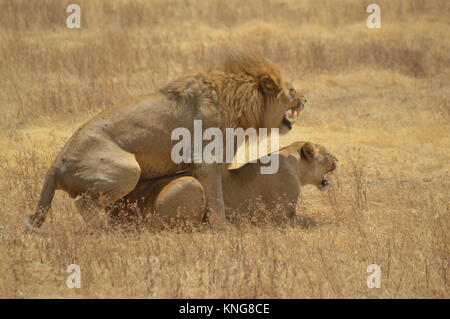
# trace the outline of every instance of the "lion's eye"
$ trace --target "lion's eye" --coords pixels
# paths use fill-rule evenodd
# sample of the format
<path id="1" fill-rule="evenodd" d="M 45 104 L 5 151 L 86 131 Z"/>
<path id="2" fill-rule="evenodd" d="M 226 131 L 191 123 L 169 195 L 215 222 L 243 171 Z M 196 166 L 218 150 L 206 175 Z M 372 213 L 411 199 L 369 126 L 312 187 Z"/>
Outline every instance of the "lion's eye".
<path id="1" fill-rule="evenodd" d="M 290 89 L 289 90 L 289 94 L 291 95 L 295 95 L 296 94 L 296 90 L 292 88 Z"/>

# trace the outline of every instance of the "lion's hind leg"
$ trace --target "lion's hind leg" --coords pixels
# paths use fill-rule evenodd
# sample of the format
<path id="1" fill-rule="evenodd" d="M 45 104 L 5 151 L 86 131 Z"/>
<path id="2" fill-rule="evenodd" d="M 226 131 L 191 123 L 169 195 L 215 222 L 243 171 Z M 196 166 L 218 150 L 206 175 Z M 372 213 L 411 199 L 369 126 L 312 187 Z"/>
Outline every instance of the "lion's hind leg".
<path id="1" fill-rule="evenodd" d="M 107 158 L 100 157 L 98 161 L 99 165 L 92 165 L 92 158 L 86 163 L 91 165 L 85 165 L 83 170 L 77 173 L 77 182 L 82 185 L 83 193 L 75 200 L 75 204 L 81 215 L 86 223 L 94 227 L 103 227 L 99 214 L 103 209 L 129 193 L 136 187 L 140 177 L 140 167 L 133 154 L 122 151 L 113 154 L 109 153 Z"/>
<path id="2" fill-rule="evenodd" d="M 99 211 L 101 208 L 99 197 L 88 193 L 84 193 L 75 200 L 75 205 L 86 224 L 98 229 L 104 227 L 99 216 Z"/>

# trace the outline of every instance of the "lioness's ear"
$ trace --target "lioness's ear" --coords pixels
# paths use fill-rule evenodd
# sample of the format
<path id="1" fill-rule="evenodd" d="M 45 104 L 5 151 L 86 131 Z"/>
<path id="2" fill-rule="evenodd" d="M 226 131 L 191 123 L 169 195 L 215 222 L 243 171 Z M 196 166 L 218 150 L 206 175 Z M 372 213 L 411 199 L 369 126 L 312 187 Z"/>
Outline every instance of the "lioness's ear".
<path id="1" fill-rule="evenodd" d="M 265 93 L 278 93 L 279 89 L 278 85 L 275 82 L 272 77 L 268 75 L 265 75 L 261 77 L 260 82 L 261 87 Z"/>
<path id="2" fill-rule="evenodd" d="M 307 159 L 308 160 L 312 160 L 315 158 L 316 154 L 315 150 L 312 144 L 313 143 L 307 142 L 302 146 L 301 151 L 301 156 Z"/>

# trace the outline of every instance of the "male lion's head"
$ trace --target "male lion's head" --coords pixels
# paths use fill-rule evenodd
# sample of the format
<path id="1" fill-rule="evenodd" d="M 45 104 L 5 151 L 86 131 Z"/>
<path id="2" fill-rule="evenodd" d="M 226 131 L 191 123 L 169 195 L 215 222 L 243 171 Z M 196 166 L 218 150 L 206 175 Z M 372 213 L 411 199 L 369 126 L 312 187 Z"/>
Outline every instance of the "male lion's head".
<path id="1" fill-rule="evenodd" d="M 308 184 L 316 186 L 320 190 L 325 190 L 331 185 L 328 179 L 329 173 L 333 172 L 337 167 L 337 158 L 326 150 L 323 146 L 307 142 L 299 147 L 300 158 L 299 165 L 300 181 L 303 186 Z"/>
<path id="2" fill-rule="evenodd" d="M 221 68 L 228 76 L 225 84 L 217 85 L 221 94 L 223 103 L 228 110 L 224 114 L 229 116 L 231 120 L 231 126 L 247 128 L 249 127 L 260 128 L 280 128 L 280 134 L 284 134 L 292 129 L 292 117 L 295 117 L 304 107 L 306 102 L 306 98 L 296 91 L 289 83 L 284 81 L 282 78 L 280 69 L 273 63 L 262 57 L 243 54 L 232 54 L 226 58 Z"/>

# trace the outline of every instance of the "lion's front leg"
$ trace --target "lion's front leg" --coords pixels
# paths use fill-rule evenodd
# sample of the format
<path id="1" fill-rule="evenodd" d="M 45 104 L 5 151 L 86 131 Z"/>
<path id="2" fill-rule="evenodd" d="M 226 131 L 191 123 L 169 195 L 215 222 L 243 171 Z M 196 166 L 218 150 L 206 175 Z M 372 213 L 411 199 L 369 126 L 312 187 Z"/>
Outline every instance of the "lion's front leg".
<path id="1" fill-rule="evenodd" d="M 196 165 L 193 172 L 193 176 L 197 179 L 204 188 L 207 206 L 207 216 L 210 223 L 216 228 L 222 230 L 229 230 L 235 228 L 226 220 L 222 187 L 222 175 L 225 168 L 224 164 L 207 164 L 203 163 Z"/>

